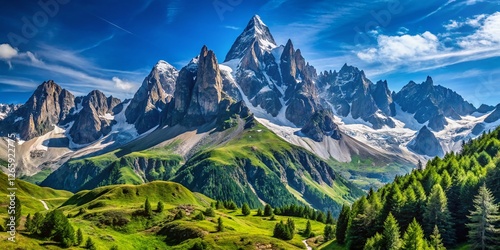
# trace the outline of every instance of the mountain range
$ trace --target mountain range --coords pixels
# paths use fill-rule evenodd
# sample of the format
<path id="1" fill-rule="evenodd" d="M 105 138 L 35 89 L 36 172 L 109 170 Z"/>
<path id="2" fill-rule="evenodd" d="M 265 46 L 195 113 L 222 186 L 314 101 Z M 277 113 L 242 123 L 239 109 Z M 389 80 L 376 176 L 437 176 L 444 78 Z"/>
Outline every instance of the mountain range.
<path id="1" fill-rule="evenodd" d="M 19 173 L 41 185 L 73 192 L 114 184 L 138 184 L 159 180 L 172 180 L 214 199 L 233 200 L 240 205 L 247 201 L 253 208 L 264 202 L 278 207 L 292 203 L 305 204 L 324 210 L 328 209 L 337 214 L 344 202 L 351 202 L 362 194 L 361 188 L 366 189 L 391 181 L 395 176 L 409 172 L 418 163 L 460 148 L 464 142 L 500 125 L 500 105 L 495 107 L 486 105 L 476 108 L 451 89 L 435 84 L 430 76 L 421 83 L 411 81 L 398 92 L 390 91 L 388 81 L 373 82 L 358 68 L 345 64 L 339 70 L 318 72 L 306 60 L 289 39 L 285 45 L 277 45 L 269 29 L 258 16 L 254 15 L 220 64 L 213 51 L 205 47 L 180 71 L 162 59 L 156 64 L 131 99 L 120 100 L 96 90 L 78 98 L 52 80 L 42 83 L 24 105 L 0 105 L 0 136 L 15 133 L 19 141 Z M 7 159 L 7 140 L 0 140 L 0 158 Z M 370 183 L 358 181 L 364 178 Z"/>

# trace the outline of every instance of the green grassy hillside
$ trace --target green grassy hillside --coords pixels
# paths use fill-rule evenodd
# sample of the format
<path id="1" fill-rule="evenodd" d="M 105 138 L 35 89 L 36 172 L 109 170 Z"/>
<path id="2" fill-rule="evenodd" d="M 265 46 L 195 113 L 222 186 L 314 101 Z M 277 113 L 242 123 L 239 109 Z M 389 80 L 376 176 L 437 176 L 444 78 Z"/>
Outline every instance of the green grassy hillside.
<path id="1" fill-rule="evenodd" d="M 51 188 L 42 187 L 20 180 L 15 180 L 16 195 L 20 200 L 22 204 L 23 208 L 23 214 L 26 215 L 29 213 L 33 214 L 38 211 L 44 211 L 45 209 L 43 203 L 39 200 L 43 200 L 48 205 L 49 209 L 57 207 L 66 201 L 70 197 L 73 195 L 72 193 L 67 191 L 55 190 Z M 10 192 L 6 189 L 11 187 L 8 184 L 8 179 L 6 174 L 0 171 L 0 196 L 5 197 Z M 0 199 L 0 208 L 2 212 L 0 216 L 6 216 L 6 209 L 8 202 L 7 198 L 3 198 L 5 199 Z"/>
<path id="2" fill-rule="evenodd" d="M 116 185 L 98 188 L 79 192 L 65 201 L 59 209 L 69 218 L 69 222 L 75 230 L 81 229 L 85 240 L 90 237 L 98 249 L 109 249 L 114 246 L 121 250 L 128 249 L 190 249 L 196 244 L 204 245 L 206 249 L 306 249 L 302 241 L 307 238 L 300 235 L 306 227 L 307 219 L 277 215 L 273 217 L 256 216 L 257 211 L 252 210 L 250 215 L 244 217 L 240 209 L 233 210 L 213 208 L 214 214 L 203 218 L 197 216 L 213 204 L 212 200 L 203 195 L 191 192 L 181 185 L 173 182 L 156 181 L 141 185 Z M 7 249 L 61 249 L 57 242 L 30 234 L 22 226 L 16 243 L 7 243 L 5 234 L 0 235 L 1 245 Z M 273 237 L 274 226 L 281 220 L 286 221 L 289 217 L 295 224 L 294 238 L 290 240 L 283 240 Z M 325 224 L 311 220 L 311 230 L 317 237 L 312 237 L 311 244 L 321 244 L 322 235 Z M 151 216 L 145 214 L 145 202 L 147 196 L 152 208 Z M 224 226 L 224 232 L 217 231 L 218 218 L 222 218 Z M 163 212 L 157 211 L 157 204 L 160 200 L 165 204 Z M 83 249 L 80 247 L 74 246 L 66 249 Z M 183 217 L 175 217 L 182 210 Z"/>
<path id="3" fill-rule="evenodd" d="M 324 211 L 330 210 L 337 215 L 343 203 L 349 203 L 364 193 L 337 174 L 328 164 L 306 150 L 288 143 L 260 124 L 257 124 L 253 127 L 247 129 L 226 144 L 206 149 L 188 160 L 184 166 L 180 168 L 173 180 L 182 184 L 192 190 L 223 200 L 233 200 L 240 205 L 244 202 L 248 202 L 252 207 L 258 206 L 261 200 L 274 206 L 281 206 L 293 203 L 305 203 Z"/>

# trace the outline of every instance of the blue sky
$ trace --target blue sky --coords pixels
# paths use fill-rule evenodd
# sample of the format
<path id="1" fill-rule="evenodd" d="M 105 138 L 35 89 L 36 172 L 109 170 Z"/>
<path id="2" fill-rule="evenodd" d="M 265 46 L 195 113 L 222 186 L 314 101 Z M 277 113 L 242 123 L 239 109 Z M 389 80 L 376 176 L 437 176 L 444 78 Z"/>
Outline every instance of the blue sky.
<path id="1" fill-rule="evenodd" d="M 477 106 L 482 103 L 494 105 L 500 102 L 500 2 L 492 0 L 388 1 L 305 1 L 283 0 L 261 1 L 237 0 L 187 1 L 176 0 L 116 1 L 40 0 L 44 7 L 36 1 L 20 0 L 3 3 L 0 12 L 0 103 L 24 103 L 36 87 L 45 80 L 52 79 L 77 95 L 84 95 L 94 88 L 121 98 L 131 98 L 144 78 L 159 59 L 165 60 L 179 69 L 198 53 L 204 44 L 214 50 L 220 62 L 254 13 L 258 14 L 269 27 L 277 43 L 284 44 L 289 37 L 307 60 L 319 70 L 339 70 L 345 62 L 363 69 L 373 82 L 382 79 L 388 80 L 390 89 L 397 91 L 411 80 L 422 83 L 427 75 L 431 75 L 436 83 L 453 89 Z"/>

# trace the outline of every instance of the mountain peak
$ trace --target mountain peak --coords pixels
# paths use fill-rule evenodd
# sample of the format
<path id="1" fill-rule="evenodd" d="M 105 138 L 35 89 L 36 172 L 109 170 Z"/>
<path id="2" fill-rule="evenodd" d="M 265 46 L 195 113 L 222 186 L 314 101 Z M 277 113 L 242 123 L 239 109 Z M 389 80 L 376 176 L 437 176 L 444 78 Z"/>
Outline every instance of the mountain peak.
<path id="1" fill-rule="evenodd" d="M 155 66 L 153 67 L 156 68 L 160 73 L 165 72 L 176 68 L 172 66 L 172 65 L 167 62 L 163 60 L 159 60 Z"/>
<path id="2" fill-rule="evenodd" d="M 245 54 L 246 50 L 250 48 L 256 42 L 259 46 L 262 51 L 269 51 L 277 47 L 276 43 L 268 28 L 262 21 L 258 15 L 254 15 L 248 23 L 246 27 L 242 33 L 238 37 L 232 46 L 225 59 L 225 62 L 229 61 L 233 59 L 242 58 Z"/>
<path id="3" fill-rule="evenodd" d="M 427 76 L 426 81 L 425 80 L 424 85 L 427 85 L 432 86 L 433 84 L 433 79 L 429 76 Z"/>

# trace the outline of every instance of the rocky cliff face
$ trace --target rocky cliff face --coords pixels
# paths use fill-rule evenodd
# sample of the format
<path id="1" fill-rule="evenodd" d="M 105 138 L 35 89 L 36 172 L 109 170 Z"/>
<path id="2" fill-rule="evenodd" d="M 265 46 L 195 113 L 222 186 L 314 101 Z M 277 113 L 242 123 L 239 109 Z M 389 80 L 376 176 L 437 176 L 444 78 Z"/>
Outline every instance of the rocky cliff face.
<path id="1" fill-rule="evenodd" d="M 111 96 L 107 97 L 101 92 L 95 89 L 86 96 L 82 98 L 80 105 L 81 105 L 81 109 L 75 119 L 73 125 L 69 131 L 69 134 L 72 138 L 74 143 L 81 144 L 88 144 L 106 135 L 111 131 L 111 127 L 114 123 L 112 116 L 115 114 L 115 109 L 121 102 L 120 100 Z"/>
<path id="2" fill-rule="evenodd" d="M 328 110 L 321 110 L 314 113 L 311 118 L 307 121 L 305 125 L 301 130 L 302 133 L 307 136 L 316 141 L 321 142 L 323 141 L 325 136 L 328 136 L 336 140 L 340 140 L 341 136 L 340 130 L 333 120 L 333 114 Z"/>
<path id="3" fill-rule="evenodd" d="M 131 101 L 125 112 L 128 123 L 135 124 L 137 130 L 139 134 L 143 133 L 158 125 L 160 120 L 160 114 L 162 110 L 166 108 L 166 105 L 170 100 L 175 90 L 175 85 L 178 75 L 178 71 L 171 65 L 164 61 L 159 61 L 145 79 Z"/>
<path id="4" fill-rule="evenodd" d="M 489 123 L 491 123 L 499 120 L 500 118 L 500 104 L 496 106 L 494 110 L 484 121 L 484 122 Z"/>
<path id="5" fill-rule="evenodd" d="M 423 126 L 417 134 L 417 136 L 409 143 L 408 147 L 417 153 L 422 155 L 426 155 L 431 157 L 438 156 L 442 157 L 444 154 L 442 147 L 432 131 L 428 130 L 427 126 Z"/>
<path id="6" fill-rule="evenodd" d="M 50 131 L 60 122 L 66 119 L 70 113 L 70 111 L 75 105 L 75 97 L 68 91 L 62 88 L 53 81 L 49 80 L 40 85 L 26 103 L 13 112 L 6 118 L 2 122 L 3 132 L 9 131 L 19 133 L 22 140 L 29 140 L 38 136 L 40 136 Z"/>
<path id="7" fill-rule="evenodd" d="M 392 100 L 392 95 L 387 86 L 387 82 L 379 81 L 376 85 L 366 78 L 364 71 L 358 69 L 358 68 L 345 64 L 339 72 L 323 72 L 318 79 L 318 86 L 323 87 L 320 91 L 325 100 L 334 110 L 339 116 L 346 117 L 350 115 L 355 119 L 361 119 L 372 124 L 373 128 L 377 129 L 386 125 L 390 127 L 395 127 L 394 121 L 390 118 L 395 114 L 395 107 Z"/>
<path id="8" fill-rule="evenodd" d="M 429 127 L 436 131 L 442 130 L 447 123 L 445 117 L 453 119 L 461 119 L 461 116 L 468 115 L 476 111 L 473 105 L 467 102 L 458 94 L 451 90 L 441 86 L 435 86 L 431 77 L 427 77 L 426 81 L 420 84 L 417 84 L 412 81 L 402 88 L 403 89 L 394 96 L 395 102 L 401 106 L 402 110 L 411 114 L 414 114 L 414 118 L 420 123 L 424 123 L 429 121 Z"/>

